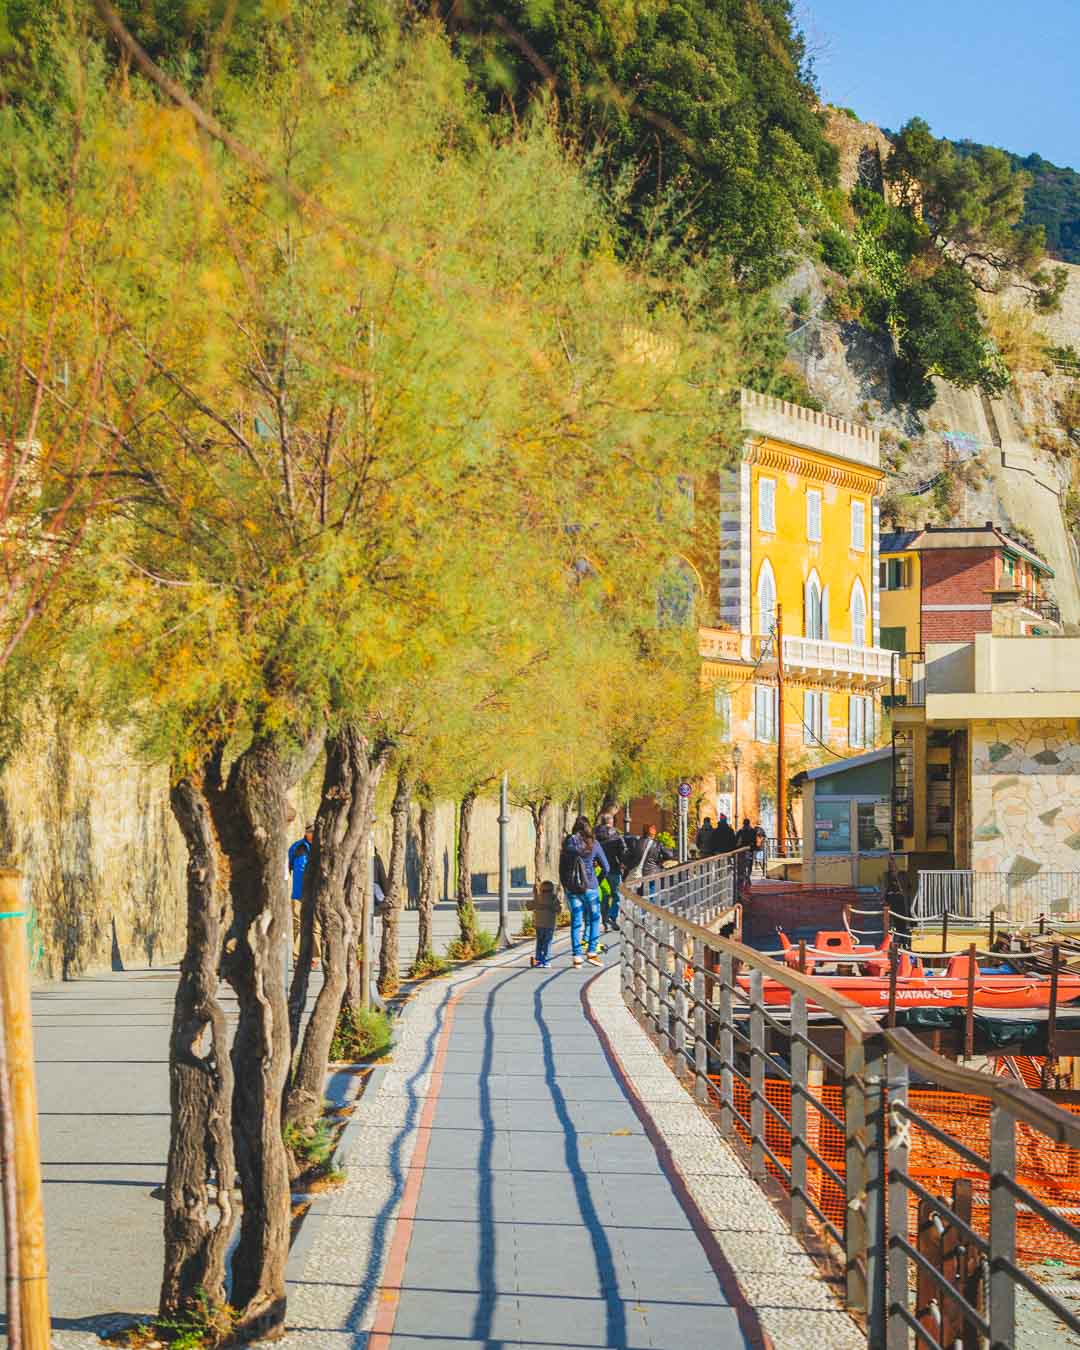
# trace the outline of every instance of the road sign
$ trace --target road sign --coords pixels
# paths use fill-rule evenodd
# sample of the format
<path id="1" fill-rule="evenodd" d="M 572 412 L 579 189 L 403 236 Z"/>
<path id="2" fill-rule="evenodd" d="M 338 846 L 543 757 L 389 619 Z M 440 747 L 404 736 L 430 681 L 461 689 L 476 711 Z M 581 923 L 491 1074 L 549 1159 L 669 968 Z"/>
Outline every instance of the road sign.
<path id="1" fill-rule="evenodd" d="M 680 798 L 687 799 L 692 795 L 692 786 L 688 781 L 684 781 L 679 784 L 678 791 Z"/>

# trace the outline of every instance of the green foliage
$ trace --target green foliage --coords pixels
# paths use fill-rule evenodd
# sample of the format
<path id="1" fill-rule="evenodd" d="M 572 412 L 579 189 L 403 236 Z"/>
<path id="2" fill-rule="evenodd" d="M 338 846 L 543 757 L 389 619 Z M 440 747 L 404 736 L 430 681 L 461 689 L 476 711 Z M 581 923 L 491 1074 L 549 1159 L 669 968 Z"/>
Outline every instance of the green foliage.
<path id="1" fill-rule="evenodd" d="M 963 388 L 978 387 L 991 396 L 999 394 L 1008 384 L 1008 371 L 995 358 L 987 343 L 974 293 L 967 276 L 957 264 L 946 262 L 928 278 L 910 281 L 897 292 L 892 311 L 897 328 L 900 360 L 914 379 L 925 383 L 929 374 L 936 374 Z"/>
<path id="2" fill-rule="evenodd" d="M 390 1049 L 392 1030 L 391 1021 L 385 1013 L 368 1009 L 343 1007 L 338 1019 L 330 1052 L 331 1062 L 355 1062 L 381 1058 Z"/>
<path id="3" fill-rule="evenodd" d="M 787 270 L 797 247 L 801 216 L 821 187 L 835 181 L 837 154 L 824 136 L 804 44 L 788 0 L 723 0 L 682 0 L 682 4 L 597 6 L 584 0 L 532 5 L 506 0 L 471 0 L 452 9 L 459 41 L 495 109 L 511 102 L 520 113 L 532 99 L 555 95 L 563 118 L 621 202 L 620 221 L 628 236 L 666 239 L 679 254 L 721 256 L 745 286 L 765 287 Z"/>
<path id="4" fill-rule="evenodd" d="M 210 1350 L 229 1341 L 238 1317 L 237 1310 L 227 1304 L 213 1304 L 201 1287 L 195 1297 L 183 1311 L 171 1317 L 161 1318 L 154 1323 L 154 1330 L 176 1350 Z"/>
<path id="5" fill-rule="evenodd" d="M 283 1134 L 284 1144 L 304 1170 L 321 1168 L 332 1156 L 336 1141 L 333 1129 L 326 1120 L 319 1120 L 314 1123 L 304 1127 L 294 1124 L 286 1124 Z"/>
<path id="6" fill-rule="evenodd" d="M 665 848 L 672 849 L 676 848 L 676 842 L 674 837 L 669 831 L 659 831 L 656 837 L 658 842 Z"/>
<path id="7" fill-rule="evenodd" d="M 819 237 L 819 246 L 822 259 L 828 267 L 844 276 L 850 276 L 858 263 L 858 252 L 845 232 L 836 227 L 829 227 L 823 231 Z"/>
<path id="8" fill-rule="evenodd" d="M 408 978 L 413 979 L 419 979 L 442 976 L 448 973 L 449 966 L 446 960 L 431 951 L 427 951 L 418 954 L 408 970 Z"/>
<path id="9" fill-rule="evenodd" d="M 496 949 L 496 937 L 489 930 L 475 929 L 469 940 L 455 939 L 447 947 L 446 958 L 450 961 L 467 961 L 484 958 L 494 953 Z"/>
<path id="10" fill-rule="evenodd" d="M 902 207 L 926 226 L 932 244 L 984 286 L 996 289 L 1005 284 L 1022 284 L 1028 289 L 1036 307 L 1045 313 L 1058 307 L 1065 280 L 1063 268 L 1050 273 L 1043 266 L 1046 233 L 1041 226 L 1022 223 L 1025 193 L 1032 181 L 1001 149 L 974 145 L 961 155 L 951 141 L 934 137 L 924 119 L 913 118 L 903 127 L 885 164 L 885 178 L 897 189 Z"/>
<path id="11" fill-rule="evenodd" d="M 1049 255 L 1065 262 L 1080 263 L 1080 174 L 1075 169 L 1061 167 L 1048 162 L 1036 153 L 1023 157 L 1003 151 L 1014 169 L 1028 174 L 1030 182 L 1025 193 L 1021 227 L 1042 227 L 1045 232 L 1045 247 Z M 987 148 L 969 140 L 952 142 L 959 156 L 977 155 Z"/>

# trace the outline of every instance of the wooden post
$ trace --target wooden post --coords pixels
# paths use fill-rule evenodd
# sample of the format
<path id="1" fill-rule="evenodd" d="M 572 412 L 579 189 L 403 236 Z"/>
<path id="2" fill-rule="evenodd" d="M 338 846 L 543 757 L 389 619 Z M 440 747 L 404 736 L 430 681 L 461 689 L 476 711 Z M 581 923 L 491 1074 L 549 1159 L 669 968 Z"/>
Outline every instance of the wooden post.
<path id="1" fill-rule="evenodd" d="M 968 950 L 969 958 L 969 965 L 967 979 L 964 1043 L 964 1056 L 968 1061 L 973 1057 L 974 1049 L 974 1011 L 976 959 L 976 943 L 971 943 Z"/>
<path id="2" fill-rule="evenodd" d="M 20 1307 L 24 1350 L 50 1350 L 50 1329 L 39 1134 L 32 1033 L 26 916 L 20 890 L 20 872 L 6 868 L 0 870 L 0 985 L 15 1130 L 15 1173 L 19 1222 Z"/>
<path id="3" fill-rule="evenodd" d="M 805 939 L 800 939 L 798 953 L 798 969 L 801 974 L 806 974 L 806 943 Z"/>
<path id="4" fill-rule="evenodd" d="M 784 689 L 782 607 L 778 602 L 776 609 L 777 696 L 776 724 L 777 744 L 777 764 L 776 821 L 778 854 L 782 859 L 785 855 L 786 831 L 786 789 L 784 739 Z"/>
<path id="5" fill-rule="evenodd" d="M 989 948 L 991 951 L 995 950 L 996 934 L 996 913 L 994 909 L 991 909 L 989 919 Z"/>

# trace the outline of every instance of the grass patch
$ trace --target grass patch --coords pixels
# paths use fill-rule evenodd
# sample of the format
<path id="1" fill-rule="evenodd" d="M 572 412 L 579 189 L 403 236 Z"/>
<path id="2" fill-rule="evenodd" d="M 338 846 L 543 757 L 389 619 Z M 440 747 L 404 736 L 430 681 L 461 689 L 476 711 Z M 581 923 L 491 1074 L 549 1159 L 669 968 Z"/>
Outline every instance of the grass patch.
<path id="1" fill-rule="evenodd" d="M 408 970 L 408 978 L 417 979 L 440 976 L 448 973 L 449 967 L 447 960 L 430 950 L 418 955 Z"/>
<path id="2" fill-rule="evenodd" d="M 385 1013 L 372 1010 L 343 1008 L 338 1020 L 330 1050 L 330 1060 L 337 1062 L 345 1061 L 352 1062 L 359 1060 L 382 1057 L 390 1047 L 391 1035 L 391 1021 Z"/>

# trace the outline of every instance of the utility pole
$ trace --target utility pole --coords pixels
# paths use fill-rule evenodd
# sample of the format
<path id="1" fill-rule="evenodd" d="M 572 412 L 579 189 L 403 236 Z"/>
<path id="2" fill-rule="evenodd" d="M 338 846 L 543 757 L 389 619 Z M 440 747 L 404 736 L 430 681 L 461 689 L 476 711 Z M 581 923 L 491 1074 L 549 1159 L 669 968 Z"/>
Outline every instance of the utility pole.
<path id="1" fill-rule="evenodd" d="M 786 785 L 784 743 L 784 684 L 782 606 L 778 603 L 776 609 L 775 635 L 777 658 L 777 698 L 776 721 L 777 747 L 776 821 L 778 854 L 783 857 L 786 838 Z"/>
<path id="2" fill-rule="evenodd" d="M 15 1239 L 18 1245 L 19 1298 L 23 1350 L 48 1350 L 51 1339 L 46 1270 L 46 1257 L 39 1132 L 32 1033 L 26 917 L 17 870 L 0 869 L 0 1011 L 4 1024 L 14 1130 L 14 1169 L 19 1231 Z"/>
<path id="3" fill-rule="evenodd" d="M 509 858 L 508 835 L 509 814 L 508 799 L 508 774 L 504 772 L 501 779 L 500 796 L 500 809 L 498 818 L 499 834 L 499 925 L 496 940 L 496 948 L 502 950 L 510 945 L 508 930 L 509 922 Z"/>

